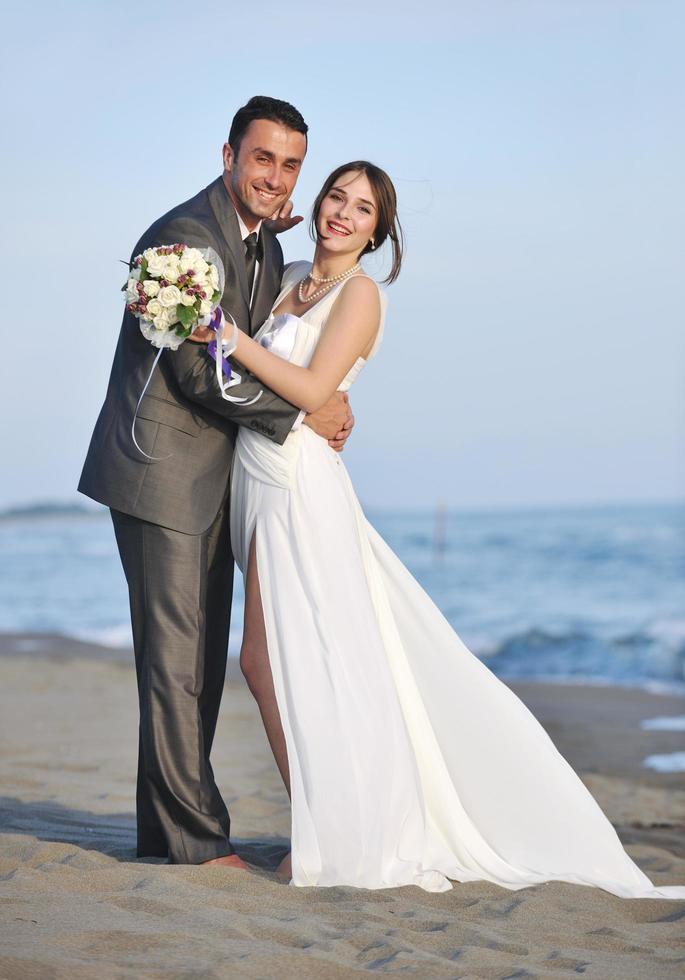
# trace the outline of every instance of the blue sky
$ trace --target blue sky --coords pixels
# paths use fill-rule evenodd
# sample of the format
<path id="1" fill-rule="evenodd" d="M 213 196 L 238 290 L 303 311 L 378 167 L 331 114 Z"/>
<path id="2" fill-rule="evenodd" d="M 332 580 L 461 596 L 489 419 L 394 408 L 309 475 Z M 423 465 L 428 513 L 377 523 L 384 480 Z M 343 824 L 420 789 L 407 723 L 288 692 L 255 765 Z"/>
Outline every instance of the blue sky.
<path id="1" fill-rule="evenodd" d="M 234 110 L 253 94 L 271 94 L 296 103 L 310 125 L 310 149 L 294 201 L 305 214 L 328 170 L 346 160 L 365 156 L 385 167 L 396 181 L 408 246 L 400 281 L 390 289 L 385 344 L 352 393 L 358 424 L 345 458 L 362 501 L 373 506 L 513 506 L 684 498 L 685 494 L 685 418 L 683 302 L 685 128 L 682 121 L 684 5 L 670 2 L 554 2 L 383 3 L 326 9 L 314 4 L 152 3 L 38 3 L 5 15 L 1 72 L 10 98 L 1 111 L 10 149 L 4 156 L 2 266 L 29 269 L 27 308 L 6 318 L 0 394 L 4 461 L 0 505 L 54 497 L 71 500 L 107 378 L 120 321 L 122 265 L 137 237 L 155 217 L 210 182 L 219 173 L 221 148 Z M 303 228 L 282 237 L 287 258 L 309 257 L 312 247 Z M 382 256 L 368 271 L 383 271 Z"/>

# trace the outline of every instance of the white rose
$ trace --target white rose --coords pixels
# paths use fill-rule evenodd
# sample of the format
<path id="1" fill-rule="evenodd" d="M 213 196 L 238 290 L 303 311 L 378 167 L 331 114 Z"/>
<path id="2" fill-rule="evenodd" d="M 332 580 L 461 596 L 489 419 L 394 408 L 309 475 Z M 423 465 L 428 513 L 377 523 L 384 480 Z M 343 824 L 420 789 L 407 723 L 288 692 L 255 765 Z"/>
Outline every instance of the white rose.
<path id="1" fill-rule="evenodd" d="M 167 258 L 167 256 L 157 254 L 156 250 L 150 249 L 143 253 L 147 261 L 147 268 L 148 274 L 159 278 L 163 277 Z"/>
<path id="2" fill-rule="evenodd" d="M 180 291 L 176 285 L 169 285 L 160 289 L 157 297 L 162 306 L 168 308 L 175 308 L 181 301 L 182 296 Z"/>
<path id="3" fill-rule="evenodd" d="M 191 295 L 187 292 L 181 292 L 181 303 L 185 306 L 191 306 L 195 304 L 196 299 L 195 295 Z"/>
<path id="4" fill-rule="evenodd" d="M 150 319 L 154 319 L 162 314 L 163 308 L 161 304 L 158 299 L 152 299 L 147 304 L 147 309 L 146 318 Z"/>
<path id="5" fill-rule="evenodd" d="M 173 254 L 165 257 L 163 278 L 164 278 L 171 282 L 176 282 L 180 273 L 179 259 L 177 255 Z"/>
<path id="6" fill-rule="evenodd" d="M 188 249 L 181 258 L 180 263 L 180 270 L 184 275 L 191 270 L 193 273 L 193 281 L 195 282 L 204 278 L 209 268 L 208 264 L 197 249 Z M 188 260 L 189 253 L 192 261 Z"/>
<path id="7" fill-rule="evenodd" d="M 145 293 L 147 297 L 152 298 L 158 295 L 160 288 L 158 280 L 148 279 L 143 282 L 143 288 Z"/>
<path id="8" fill-rule="evenodd" d="M 126 303 L 137 303 L 139 296 L 137 288 L 138 283 L 137 279 L 129 278 L 127 282 L 126 291 Z"/>
<path id="9" fill-rule="evenodd" d="M 207 277 L 213 292 L 219 288 L 219 276 L 218 271 L 215 265 L 211 265 L 209 268 Z"/>
<path id="10" fill-rule="evenodd" d="M 185 274 L 190 269 L 196 270 L 199 264 L 204 261 L 201 254 L 200 250 L 196 248 L 186 248 L 180 257 L 180 268 L 182 273 Z"/>
<path id="11" fill-rule="evenodd" d="M 177 319 L 175 314 L 175 310 L 167 308 L 164 308 L 160 314 L 154 317 L 153 321 L 155 328 L 162 330 L 169 330 L 173 323 L 175 325 Z"/>
<path id="12" fill-rule="evenodd" d="M 207 299 L 208 300 L 201 300 L 200 305 L 200 315 L 206 315 L 211 313 L 213 308 L 212 305 L 211 300 Z"/>

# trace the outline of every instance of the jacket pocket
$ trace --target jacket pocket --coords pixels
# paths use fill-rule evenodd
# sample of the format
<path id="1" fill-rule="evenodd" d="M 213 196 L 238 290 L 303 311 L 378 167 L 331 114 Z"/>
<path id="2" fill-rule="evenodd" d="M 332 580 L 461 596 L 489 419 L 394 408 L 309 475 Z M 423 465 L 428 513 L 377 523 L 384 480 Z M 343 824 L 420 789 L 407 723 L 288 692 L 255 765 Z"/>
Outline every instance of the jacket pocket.
<path id="1" fill-rule="evenodd" d="M 155 396 L 146 394 L 143 398 L 138 409 L 136 417 L 156 422 L 184 432 L 195 437 L 208 427 L 207 422 L 175 403 Z"/>

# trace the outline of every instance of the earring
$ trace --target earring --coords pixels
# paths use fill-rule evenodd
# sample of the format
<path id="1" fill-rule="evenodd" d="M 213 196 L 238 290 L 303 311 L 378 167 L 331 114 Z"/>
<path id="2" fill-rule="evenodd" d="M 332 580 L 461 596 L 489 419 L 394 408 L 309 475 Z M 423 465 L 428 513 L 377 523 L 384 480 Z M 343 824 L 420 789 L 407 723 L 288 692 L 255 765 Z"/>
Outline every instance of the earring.
<path id="1" fill-rule="evenodd" d="M 370 239 L 371 250 L 374 250 L 375 248 L 375 242 L 373 238 Z"/>

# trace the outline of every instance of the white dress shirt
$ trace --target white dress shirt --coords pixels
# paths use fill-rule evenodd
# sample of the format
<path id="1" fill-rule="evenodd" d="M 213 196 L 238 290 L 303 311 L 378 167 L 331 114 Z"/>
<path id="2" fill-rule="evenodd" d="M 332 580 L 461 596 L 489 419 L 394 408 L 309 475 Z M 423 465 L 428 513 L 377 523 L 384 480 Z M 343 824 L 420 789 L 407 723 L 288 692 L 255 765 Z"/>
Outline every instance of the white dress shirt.
<path id="1" fill-rule="evenodd" d="M 236 215 L 238 220 L 241 238 L 244 242 L 247 237 L 251 233 L 247 227 L 236 209 Z M 255 267 L 255 272 L 252 287 L 252 291 L 250 299 L 250 306 L 251 308 L 260 269 L 260 264 L 258 260 Z M 291 429 L 293 431 L 300 427 L 307 412 L 301 410 Z M 259 235 L 262 223 L 261 219 L 253 230 Z"/>

